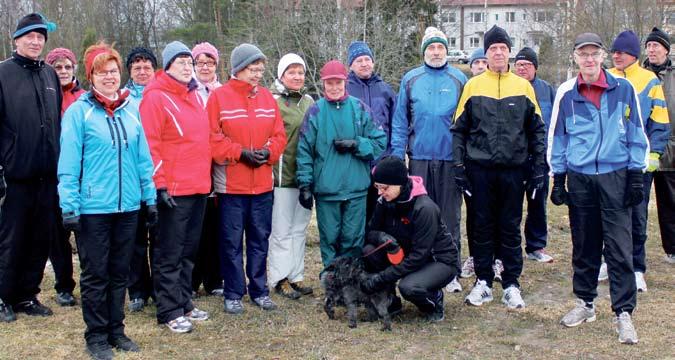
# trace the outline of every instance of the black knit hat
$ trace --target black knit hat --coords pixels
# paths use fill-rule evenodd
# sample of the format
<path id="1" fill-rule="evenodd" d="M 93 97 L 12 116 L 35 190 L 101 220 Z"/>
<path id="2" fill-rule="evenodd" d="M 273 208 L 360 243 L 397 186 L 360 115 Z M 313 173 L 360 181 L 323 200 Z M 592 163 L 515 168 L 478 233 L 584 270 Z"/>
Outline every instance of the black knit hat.
<path id="1" fill-rule="evenodd" d="M 156 70 L 157 66 L 157 60 L 155 56 L 152 51 L 146 48 L 142 47 L 134 47 L 129 53 L 126 60 L 126 66 L 129 71 L 131 65 L 135 62 L 140 59 L 145 59 L 150 61 L 152 65 Z"/>
<path id="2" fill-rule="evenodd" d="M 16 29 L 12 36 L 13 39 L 16 39 L 27 34 L 31 32 L 37 32 L 41 34 L 45 37 L 46 41 L 48 32 L 52 32 L 56 30 L 56 24 L 48 21 L 44 16 L 38 13 L 32 13 L 23 17 L 18 21 Z"/>
<path id="3" fill-rule="evenodd" d="M 501 43 L 506 44 L 510 52 L 512 45 L 512 43 L 510 38 L 506 31 L 496 25 L 495 25 L 484 34 L 484 49 L 486 53 L 489 47 L 493 44 L 497 43 Z"/>
<path id="4" fill-rule="evenodd" d="M 535 51 L 529 47 L 523 47 L 517 54 L 515 58 L 515 61 L 521 60 L 525 60 L 531 62 L 534 66 L 535 69 L 538 69 L 538 59 L 537 55 Z"/>
<path id="5" fill-rule="evenodd" d="M 669 54 L 671 45 L 670 43 L 670 39 L 669 35 L 665 32 L 656 27 L 654 27 L 651 32 L 647 37 L 645 41 L 645 46 L 648 42 L 653 41 L 655 41 L 659 43 L 665 47 Z"/>
<path id="6" fill-rule="evenodd" d="M 403 160 L 395 156 L 390 156 L 382 159 L 376 166 L 373 173 L 373 178 L 374 182 L 387 185 L 405 185 L 408 181 L 408 170 Z"/>

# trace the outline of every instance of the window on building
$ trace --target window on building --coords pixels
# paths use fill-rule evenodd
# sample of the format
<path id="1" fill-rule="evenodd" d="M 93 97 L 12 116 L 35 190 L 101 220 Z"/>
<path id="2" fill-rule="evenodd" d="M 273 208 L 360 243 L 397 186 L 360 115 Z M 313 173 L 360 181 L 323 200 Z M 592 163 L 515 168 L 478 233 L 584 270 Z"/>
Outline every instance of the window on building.
<path id="1" fill-rule="evenodd" d="M 533 39 L 533 42 L 534 46 L 541 46 L 542 42 L 542 38 L 537 37 Z"/>
<path id="2" fill-rule="evenodd" d="M 481 12 L 471 12 L 470 15 L 471 22 L 476 23 L 480 23 L 484 22 L 484 17 L 485 13 Z"/>
<path id="3" fill-rule="evenodd" d="M 497 14 L 495 14 L 495 21 L 498 21 L 499 19 L 499 15 Z"/>
<path id="4" fill-rule="evenodd" d="M 506 16 L 505 21 L 508 22 L 515 22 L 515 12 L 506 12 Z"/>
<path id="5" fill-rule="evenodd" d="M 451 11 L 449 12 L 448 13 L 448 20 L 446 20 L 450 23 L 455 23 L 456 21 L 456 12 L 452 11 Z"/>
<path id="6" fill-rule="evenodd" d="M 525 13 L 522 14 L 522 19 L 525 20 L 527 19 L 527 14 Z"/>
<path id="7" fill-rule="evenodd" d="M 512 46 L 512 50 L 519 49 L 521 46 L 518 45 L 517 38 L 512 36 L 510 38 L 512 42 L 513 48 Z"/>
<path id="8" fill-rule="evenodd" d="M 549 11 L 538 11 L 534 13 L 534 18 L 535 22 L 548 22 L 552 21 L 554 16 L 553 12 Z"/>
<path id="9" fill-rule="evenodd" d="M 472 48 L 476 48 L 480 46 L 480 38 L 476 37 L 471 37 L 470 40 L 470 45 Z"/>
<path id="10" fill-rule="evenodd" d="M 450 48 L 454 48 L 458 47 L 456 45 L 456 38 L 453 37 L 448 39 L 449 41 L 449 46 Z"/>

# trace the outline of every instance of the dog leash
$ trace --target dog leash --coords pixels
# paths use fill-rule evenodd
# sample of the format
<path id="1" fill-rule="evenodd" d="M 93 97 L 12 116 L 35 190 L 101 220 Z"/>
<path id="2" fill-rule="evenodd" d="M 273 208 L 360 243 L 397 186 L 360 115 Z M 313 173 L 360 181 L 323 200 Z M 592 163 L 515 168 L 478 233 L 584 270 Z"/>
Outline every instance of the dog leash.
<path id="1" fill-rule="evenodd" d="M 392 241 L 390 238 L 383 243 L 378 246 L 374 249 L 366 254 L 361 257 L 364 258 L 365 258 L 371 255 L 377 251 L 392 243 Z"/>

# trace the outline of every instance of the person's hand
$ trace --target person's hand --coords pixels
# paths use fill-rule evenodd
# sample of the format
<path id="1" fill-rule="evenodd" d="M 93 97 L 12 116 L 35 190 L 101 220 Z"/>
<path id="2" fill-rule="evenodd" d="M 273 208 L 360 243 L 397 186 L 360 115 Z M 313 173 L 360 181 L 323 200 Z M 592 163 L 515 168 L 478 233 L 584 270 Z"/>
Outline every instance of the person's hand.
<path id="1" fill-rule="evenodd" d="M 166 188 L 161 188 L 157 190 L 157 202 L 163 206 L 165 206 L 168 208 L 173 208 L 177 206 L 176 202 L 175 201 L 168 192 Z"/>
<path id="2" fill-rule="evenodd" d="M 68 213 L 64 213 L 62 216 L 62 222 L 65 230 L 68 231 L 72 231 L 76 233 L 79 233 L 81 229 L 80 222 L 80 217 L 79 215 L 75 215 L 72 211 Z"/>
<path id="3" fill-rule="evenodd" d="M 528 198 L 534 200 L 543 193 L 545 180 L 547 175 L 546 172 L 547 172 L 546 167 L 535 167 L 527 183 L 527 194 Z"/>
<path id="4" fill-rule="evenodd" d="M 257 164 L 260 162 L 257 160 L 254 152 L 248 149 L 242 149 L 239 161 L 247 165 L 247 166 L 255 168 L 261 166 Z"/>
<path id="5" fill-rule="evenodd" d="M 357 149 L 358 144 L 357 140 L 352 139 L 348 139 L 340 140 L 337 139 L 332 142 L 339 153 L 352 153 L 356 151 Z"/>
<path id="6" fill-rule="evenodd" d="M 0 166 L 0 207 L 4 202 L 4 201 L 6 194 L 7 185 L 4 176 L 4 170 L 2 166 Z"/>
<path id="7" fill-rule="evenodd" d="M 302 207 L 308 210 L 311 210 L 313 205 L 313 196 L 309 188 L 310 187 L 305 186 L 299 188 L 299 196 L 298 200 Z"/>
<path id="8" fill-rule="evenodd" d="M 641 170 L 629 170 L 627 173 L 627 185 L 624 198 L 624 205 L 627 207 L 631 207 L 635 206 L 639 204 L 643 201 L 644 197 L 644 176 Z"/>
<path id="9" fill-rule="evenodd" d="M 265 164 L 266 164 L 269 159 L 270 155 L 270 151 L 266 148 L 262 148 L 254 151 L 254 156 L 256 160 L 256 167 L 259 167 Z"/>
<path id="10" fill-rule="evenodd" d="M 559 206 L 568 203 L 568 193 L 565 186 L 566 176 L 566 172 L 561 174 L 554 174 L 554 180 L 553 187 L 551 193 L 550 198 L 554 205 Z"/>
<path id="11" fill-rule="evenodd" d="M 147 218 L 146 225 L 148 228 L 152 228 L 156 226 L 158 222 L 158 210 L 156 205 L 148 205 L 147 208 L 146 212 Z"/>
<path id="12" fill-rule="evenodd" d="M 466 174 L 466 170 L 464 165 L 458 165 L 454 167 L 453 172 L 455 183 L 460 192 L 468 196 L 472 196 L 472 187 L 468 178 Z"/>
<path id="13" fill-rule="evenodd" d="M 649 155 L 648 163 L 647 172 L 653 172 L 659 170 L 660 164 L 660 154 L 653 152 L 652 151 Z"/>
<path id="14" fill-rule="evenodd" d="M 375 274 L 369 274 L 362 280 L 360 284 L 362 291 L 367 294 L 371 294 L 376 292 L 382 289 L 384 284 L 382 277 L 379 272 Z"/>

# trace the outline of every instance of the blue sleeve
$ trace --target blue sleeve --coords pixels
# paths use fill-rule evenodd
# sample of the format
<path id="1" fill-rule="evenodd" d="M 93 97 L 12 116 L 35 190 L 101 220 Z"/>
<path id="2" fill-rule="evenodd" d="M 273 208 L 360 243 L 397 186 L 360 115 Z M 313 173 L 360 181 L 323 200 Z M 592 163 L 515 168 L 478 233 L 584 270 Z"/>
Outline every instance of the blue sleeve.
<path id="1" fill-rule="evenodd" d="M 558 93 L 553 104 L 551 118 L 551 122 L 548 134 L 547 148 L 547 152 L 549 167 L 551 170 L 551 175 L 566 173 L 567 171 L 567 163 L 566 152 L 568 145 L 568 136 L 565 127 L 565 117 L 562 104 L 561 93 Z"/>
<path id="2" fill-rule="evenodd" d="M 645 170 L 647 166 L 647 160 L 649 149 L 648 141 L 639 109 L 637 95 L 633 87 L 630 85 L 629 90 L 630 98 L 627 102 L 627 107 L 624 114 L 626 118 L 626 135 L 627 145 L 629 149 L 629 159 L 628 170 Z"/>
<path id="3" fill-rule="evenodd" d="M 362 119 L 362 123 L 364 127 L 362 132 L 363 136 L 357 136 L 358 144 L 357 149 L 354 155 L 363 160 L 370 161 L 379 157 L 386 148 L 386 135 L 382 129 L 382 125 L 377 123 L 373 118 L 371 110 L 364 103 L 359 101 L 361 109 Z"/>
<path id="4" fill-rule="evenodd" d="M 311 187 L 313 184 L 313 169 L 315 146 L 317 134 L 316 122 L 316 116 L 319 110 L 317 105 L 313 104 L 305 114 L 301 128 L 297 147 L 296 162 L 296 180 L 299 188 L 304 187 Z"/>
<path id="5" fill-rule="evenodd" d="M 402 159 L 405 159 L 405 153 L 408 140 L 408 129 L 410 121 L 408 111 L 408 95 L 406 90 L 407 82 L 405 76 L 400 85 L 398 96 L 395 102 L 395 104 L 392 122 L 391 135 L 391 142 L 392 154 Z"/>
<path id="6" fill-rule="evenodd" d="M 154 166 L 145 134 L 143 128 L 139 122 L 138 126 L 139 130 L 138 149 L 138 158 L 137 162 L 138 166 L 138 171 L 140 178 L 142 195 L 141 200 L 148 205 L 156 205 L 156 190 L 153 179 Z"/>
<path id="7" fill-rule="evenodd" d="M 58 186 L 59 202 L 63 213 L 73 212 L 75 215 L 79 215 L 81 202 L 80 193 L 80 181 L 83 156 L 84 124 L 84 115 L 79 106 L 70 106 L 65 113 L 62 122 L 62 127 L 60 139 L 60 150 L 57 173 L 58 177 Z"/>

